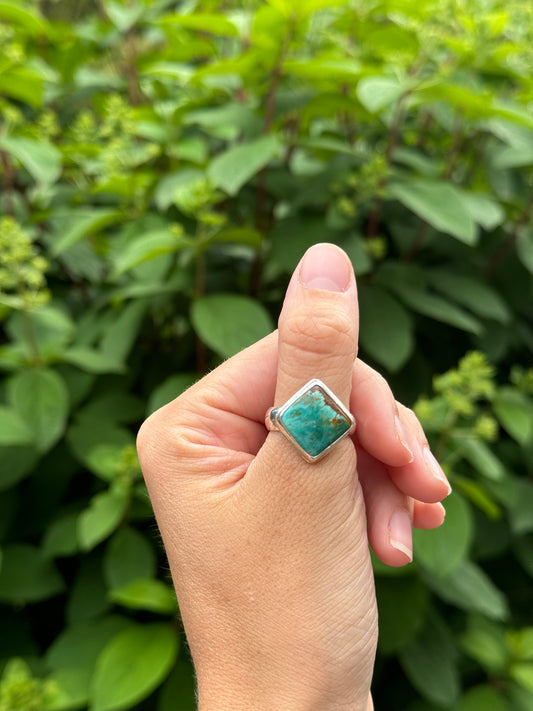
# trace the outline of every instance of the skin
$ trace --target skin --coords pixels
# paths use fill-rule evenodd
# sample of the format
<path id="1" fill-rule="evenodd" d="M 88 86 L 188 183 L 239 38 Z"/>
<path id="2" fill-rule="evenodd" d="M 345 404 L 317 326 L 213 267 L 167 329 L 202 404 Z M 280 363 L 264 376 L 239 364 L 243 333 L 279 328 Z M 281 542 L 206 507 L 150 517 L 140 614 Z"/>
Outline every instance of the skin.
<path id="1" fill-rule="evenodd" d="M 383 562 L 394 567 L 408 564 L 412 558 L 412 525 L 429 529 L 441 525 L 445 513 L 440 501 L 451 491 L 444 474 L 429 452 L 425 435 L 414 413 L 396 401 L 385 379 L 357 358 L 358 310 L 355 277 L 347 256 L 334 245 L 315 245 L 305 254 L 290 281 L 277 331 L 230 359 L 144 422 L 138 437 L 139 456 L 168 558 L 197 675 L 199 711 L 336 711 L 372 710 L 370 688 L 378 630 L 374 585 L 368 544 Z M 307 464 L 280 432 L 266 432 L 263 419 L 270 405 L 280 406 L 313 376 L 322 379 L 352 411 L 358 424 L 354 435 L 340 442 L 318 463 Z"/>

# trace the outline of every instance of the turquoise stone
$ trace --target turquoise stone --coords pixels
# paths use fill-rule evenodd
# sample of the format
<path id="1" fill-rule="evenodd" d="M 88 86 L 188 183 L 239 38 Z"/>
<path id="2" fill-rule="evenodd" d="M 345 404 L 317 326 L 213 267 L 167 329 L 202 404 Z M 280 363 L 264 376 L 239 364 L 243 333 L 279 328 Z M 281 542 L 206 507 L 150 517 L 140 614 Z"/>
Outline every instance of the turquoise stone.
<path id="1" fill-rule="evenodd" d="M 279 420 L 286 432 L 294 439 L 296 443 L 312 457 L 316 457 L 346 433 L 351 428 L 351 422 L 330 397 L 317 386 L 315 386 L 304 393 L 281 414 Z"/>

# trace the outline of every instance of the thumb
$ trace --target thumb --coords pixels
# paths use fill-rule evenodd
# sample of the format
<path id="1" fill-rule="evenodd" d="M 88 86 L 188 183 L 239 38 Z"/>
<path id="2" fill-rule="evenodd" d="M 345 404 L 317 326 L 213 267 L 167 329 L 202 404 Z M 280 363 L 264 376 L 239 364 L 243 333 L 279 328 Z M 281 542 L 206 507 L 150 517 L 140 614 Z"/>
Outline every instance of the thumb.
<path id="1" fill-rule="evenodd" d="M 339 248 L 330 244 L 318 244 L 308 250 L 293 274 L 279 321 L 278 350 L 278 369 L 274 406 L 280 407 L 311 379 L 319 378 L 348 408 L 353 366 L 357 353 L 358 315 L 356 285 L 352 267 L 347 255 Z M 277 449 L 291 447 L 291 442 L 283 442 L 283 434 L 271 433 L 269 440 L 275 439 Z M 338 445 L 340 451 L 352 445 L 349 439 Z M 315 423 L 305 421 L 303 425 L 306 432 Z M 333 451 L 328 453 L 327 460 L 333 456 Z"/>

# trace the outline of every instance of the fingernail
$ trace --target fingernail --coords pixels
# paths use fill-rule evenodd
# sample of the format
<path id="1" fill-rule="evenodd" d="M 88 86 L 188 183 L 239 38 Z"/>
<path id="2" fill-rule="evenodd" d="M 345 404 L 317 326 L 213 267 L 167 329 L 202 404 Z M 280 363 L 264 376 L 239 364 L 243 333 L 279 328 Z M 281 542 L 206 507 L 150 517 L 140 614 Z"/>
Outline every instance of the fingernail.
<path id="1" fill-rule="evenodd" d="M 430 450 L 426 445 L 423 450 L 423 454 L 426 465 L 428 470 L 431 474 L 433 476 L 440 481 L 446 484 L 447 488 L 446 497 L 450 494 L 452 490 L 451 486 L 445 474 L 434 456 Z"/>
<path id="2" fill-rule="evenodd" d="M 408 558 L 409 562 L 413 561 L 412 538 L 412 526 L 411 519 L 407 511 L 403 509 L 398 509 L 393 514 L 390 520 L 389 527 L 389 538 L 391 546 L 405 554 Z"/>
<path id="3" fill-rule="evenodd" d="M 399 417 L 396 414 L 395 419 L 395 424 L 397 436 L 401 444 L 408 454 L 410 458 L 408 463 L 411 463 L 414 459 L 414 455 L 411 449 L 407 443 L 407 437 L 405 429 Z"/>
<path id="4" fill-rule="evenodd" d="M 331 244 L 324 243 L 315 245 L 307 250 L 303 258 L 299 274 L 300 283 L 309 288 L 318 289 L 336 292 L 342 292 L 347 290 L 351 282 L 352 274 L 352 268 L 349 259 L 343 250 Z"/>

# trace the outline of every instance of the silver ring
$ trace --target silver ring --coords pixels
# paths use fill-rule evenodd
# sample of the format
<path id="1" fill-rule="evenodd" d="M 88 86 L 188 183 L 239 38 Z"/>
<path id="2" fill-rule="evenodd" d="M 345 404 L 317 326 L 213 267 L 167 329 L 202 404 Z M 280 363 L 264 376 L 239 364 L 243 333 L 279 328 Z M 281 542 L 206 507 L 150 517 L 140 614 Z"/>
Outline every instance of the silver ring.
<path id="1" fill-rule="evenodd" d="M 324 457 L 335 445 L 354 431 L 356 424 L 353 416 L 338 397 L 320 380 L 315 378 L 309 381 L 280 407 L 270 408 L 267 412 L 265 419 L 266 428 L 270 431 L 279 431 L 287 438 L 305 460 L 312 463 Z"/>

